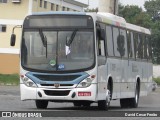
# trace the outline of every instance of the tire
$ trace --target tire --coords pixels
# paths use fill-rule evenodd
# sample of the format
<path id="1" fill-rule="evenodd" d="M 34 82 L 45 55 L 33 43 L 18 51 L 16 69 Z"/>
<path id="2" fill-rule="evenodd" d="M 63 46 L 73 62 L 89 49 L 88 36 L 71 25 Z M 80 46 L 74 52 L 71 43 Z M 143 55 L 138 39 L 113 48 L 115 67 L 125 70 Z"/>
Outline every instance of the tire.
<path id="1" fill-rule="evenodd" d="M 106 100 L 104 100 L 98 101 L 98 108 L 101 110 L 107 110 L 107 112 L 110 105 L 110 102 L 112 98 L 112 85 L 110 81 L 107 86 L 107 88 L 109 91 L 109 99 L 108 101 L 106 97 Z"/>
<path id="2" fill-rule="evenodd" d="M 92 102 L 86 102 L 88 101 L 84 102 L 81 104 L 85 107 L 90 107 L 91 103 Z"/>
<path id="3" fill-rule="evenodd" d="M 121 108 L 137 108 L 138 107 L 139 99 L 139 95 L 140 89 L 139 84 L 136 84 L 135 97 L 133 98 L 120 99 L 120 102 Z"/>
<path id="4" fill-rule="evenodd" d="M 48 105 L 48 101 L 44 100 L 36 100 L 35 103 L 36 103 L 36 107 L 39 109 L 46 109 Z"/>
<path id="5" fill-rule="evenodd" d="M 73 102 L 73 105 L 76 107 L 81 107 L 82 105 L 82 103 L 77 101 L 78 102 Z"/>
<path id="6" fill-rule="evenodd" d="M 130 98 L 126 98 L 128 99 L 120 99 L 120 104 L 121 108 L 129 108 L 130 106 Z"/>
<path id="7" fill-rule="evenodd" d="M 103 101 L 98 101 L 98 108 L 101 110 L 108 110 L 109 106 L 109 103 L 107 103 L 107 100 L 101 100 Z"/>
<path id="8" fill-rule="evenodd" d="M 139 96 L 140 88 L 138 83 L 136 86 L 135 97 L 130 99 L 130 107 L 133 108 L 137 108 L 138 106 L 139 100 Z"/>
<path id="9" fill-rule="evenodd" d="M 111 83 L 109 83 L 107 87 L 107 88 L 109 91 L 109 99 L 108 108 L 110 106 L 110 102 L 112 99 L 112 90 L 113 92 L 112 87 L 113 87 Z"/>

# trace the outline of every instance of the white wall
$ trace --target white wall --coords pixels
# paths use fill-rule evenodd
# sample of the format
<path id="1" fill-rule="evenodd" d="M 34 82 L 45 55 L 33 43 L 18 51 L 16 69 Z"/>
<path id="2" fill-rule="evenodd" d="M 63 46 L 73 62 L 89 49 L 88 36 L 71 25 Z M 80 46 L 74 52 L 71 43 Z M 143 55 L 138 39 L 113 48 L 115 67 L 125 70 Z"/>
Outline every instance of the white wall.
<path id="1" fill-rule="evenodd" d="M 160 65 L 153 65 L 153 77 L 158 78 L 156 77 L 160 77 Z"/>

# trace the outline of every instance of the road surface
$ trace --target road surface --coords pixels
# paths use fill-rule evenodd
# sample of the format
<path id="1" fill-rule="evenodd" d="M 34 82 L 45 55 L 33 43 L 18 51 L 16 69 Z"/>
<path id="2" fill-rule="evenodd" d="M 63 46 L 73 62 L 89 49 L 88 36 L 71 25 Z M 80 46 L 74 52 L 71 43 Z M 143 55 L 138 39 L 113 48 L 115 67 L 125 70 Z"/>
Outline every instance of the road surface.
<path id="1" fill-rule="evenodd" d="M 111 101 L 111 105 L 108 111 L 101 112 L 99 111 L 96 103 L 92 104 L 90 108 L 82 107 L 74 107 L 72 103 L 49 103 L 48 108 L 44 111 L 57 111 L 66 113 L 69 112 L 68 117 L 67 117 L 64 119 L 71 120 L 74 118 L 70 118 L 69 115 L 70 114 L 71 116 L 72 112 L 78 116 L 76 119 L 82 119 L 86 120 L 83 116 L 87 115 L 85 114 L 89 115 L 87 119 L 88 120 L 90 120 L 91 118 L 91 116 L 95 116 L 99 117 L 98 114 L 99 113 L 117 113 L 125 111 L 127 113 L 130 111 L 136 113 L 136 111 L 160 111 L 160 88 L 158 88 L 155 92 L 151 92 L 148 96 L 142 97 L 140 97 L 139 106 L 138 108 L 130 109 L 132 108 L 121 109 L 120 106 L 119 100 Z M 37 110 L 34 101 L 21 101 L 20 98 L 20 94 L 19 87 L 17 86 L 0 86 L 0 111 L 41 111 L 43 110 Z M 153 118 L 149 117 L 148 120 L 153 119 L 153 120 L 158 119 L 156 120 L 160 119 L 157 117 Z M 106 118 L 107 117 L 100 117 L 99 119 L 106 119 Z M 120 120 L 121 117 L 116 117 L 115 119 L 119 119 Z M 127 120 L 131 118 L 124 118 L 124 117 L 122 118 Z M 140 119 L 138 118 L 132 118 L 134 120 Z M 92 119 L 94 120 L 94 119 L 97 120 L 97 118 L 93 117 Z M 143 117 L 142 117 L 141 119 L 147 119 Z M 60 120 L 65 118 L 59 118 Z M 111 119 L 113 119 L 113 118 L 114 117 L 109 118 Z M 48 118 L 46 119 L 50 119 L 52 118 Z M 78 117 L 82 116 L 81 118 Z M 108 117 L 107 120 L 109 120 L 109 119 Z"/>

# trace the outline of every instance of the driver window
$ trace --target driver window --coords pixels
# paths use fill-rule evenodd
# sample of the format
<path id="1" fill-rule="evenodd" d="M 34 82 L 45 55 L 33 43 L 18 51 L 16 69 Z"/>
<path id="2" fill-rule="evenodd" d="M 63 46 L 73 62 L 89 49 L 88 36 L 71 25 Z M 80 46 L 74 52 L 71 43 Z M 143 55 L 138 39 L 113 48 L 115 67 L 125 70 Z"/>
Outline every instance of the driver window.
<path id="1" fill-rule="evenodd" d="M 103 40 L 101 40 L 101 34 L 102 36 L 101 31 L 101 30 L 105 31 L 105 24 L 101 23 L 97 23 L 97 46 L 98 50 L 97 51 L 99 56 L 106 56 L 106 52 L 105 39 Z"/>

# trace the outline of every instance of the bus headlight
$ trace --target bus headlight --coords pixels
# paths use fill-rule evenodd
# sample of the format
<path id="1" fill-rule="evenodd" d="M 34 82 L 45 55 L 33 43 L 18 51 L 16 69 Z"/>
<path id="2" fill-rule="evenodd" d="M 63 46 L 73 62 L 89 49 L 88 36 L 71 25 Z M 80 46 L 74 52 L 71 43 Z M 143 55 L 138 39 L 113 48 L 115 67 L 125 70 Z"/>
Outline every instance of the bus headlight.
<path id="1" fill-rule="evenodd" d="M 82 88 L 89 87 L 91 85 L 92 81 L 92 79 L 91 78 L 87 78 L 85 79 L 78 84 L 77 88 Z"/>
<path id="2" fill-rule="evenodd" d="M 27 77 L 26 76 L 22 78 L 24 84 L 29 87 L 37 87 L 37 85 L 31 80 Z"/>

